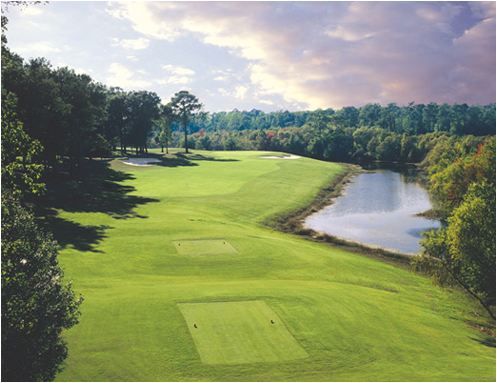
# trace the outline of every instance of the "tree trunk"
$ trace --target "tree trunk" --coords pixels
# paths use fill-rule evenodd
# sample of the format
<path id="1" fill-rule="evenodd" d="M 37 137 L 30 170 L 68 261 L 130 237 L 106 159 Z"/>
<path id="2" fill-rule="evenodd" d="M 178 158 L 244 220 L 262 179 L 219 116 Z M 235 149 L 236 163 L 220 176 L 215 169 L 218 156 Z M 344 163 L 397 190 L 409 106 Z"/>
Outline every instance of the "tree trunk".
<path id="1" fill-rule="evenodd" d="M 496 318 L 490 307 L 475 293 L 472 291 L 470 287 L 466 285 L 463 281 L 459 279 L 455 273 L 449 268 L 451 267 L 447 267 L 448 272 L 449 272 L 456 282 L 466 291 L 480 303 L 494 321 Z"/>
<path id="2" fill-rule="evenodd" d="M 123 136 L 123 132 L 121 128 L 119 131 L 120 140 L 121 156 L 122 154 L 123 156 L 126 151 L 126 149 L 124 143 Z"/>
<path id="3" fill-rule="evenodd" d="M 164 153 L 164 147 L 165 146 L 161 145 L 161 152 Z"/>
<path id="4" fill-rule="evenodd" d="M 183 120 L 184 138 L 185 153 L 189 153 L 188 148 L 187 131 L 187 124 L 186 120 Z"/>

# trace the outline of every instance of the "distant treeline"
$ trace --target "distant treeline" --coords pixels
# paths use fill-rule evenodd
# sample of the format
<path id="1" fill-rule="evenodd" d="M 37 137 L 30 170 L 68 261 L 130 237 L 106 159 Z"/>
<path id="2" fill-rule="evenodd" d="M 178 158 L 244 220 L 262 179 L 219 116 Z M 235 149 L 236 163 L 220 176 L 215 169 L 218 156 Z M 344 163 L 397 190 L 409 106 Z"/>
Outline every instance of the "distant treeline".
<path id="1" fill-rule="evenodd" d="M 192 146 L 205 149 L 260 149 L 283 150 L 324 159 L 342 161 L 359 161 L 371 159 L 416 162 L 423 158 L 424 144 L 414 137 L 428 133 L 481 136 L 495 134 L 495 104 L 481 106 L 431 104 L 411 104 L 407 106 L 369 104 L 360 108 L 346 107 L 336 111 L 332 109 L 296 112 L 283 111 L 267 113 L 258 110 L 209 113 L 193 113 L 189 118 L 188 128 L 191 134 Z M 82 158 L 110 156 L 113 150 L 120 149 L 123 153 L 132 148 L 137 153 L 144 153 L 150 145 L 171 144 L 171 132 L 182 130 L 181 119 L 173 118 L 155 92 L 141 91 L 126 92 L 118 88 L 109 88 L 68 68 L 54 68 L 44 59 L 36 59 L 26 62 L 3 45 L 2 50 L 2 95 L 5 100 L 10 99 L 12 107 L 28 135 L 39 142 L 42 148 L 38 160 L 48 169 L 64 160 L 72 173 L 77 169 Z"/>
<path id="2" fill-rule="evenodd" d="M 342 128 L 336 127 L 331 124 L 321 126 L 312 124 L 298 127 L 265 130 L 226 131 L 228 130 L 210 132 L 202 130 L 189 136 L 190 145 L 198 149 L 213 150 L 257 150 L 280 151 L 331 161 L 348 162 L 356 162 L 381 161 L 414 163 L 421 162 L 432 148 L 439 142 L 448 140 L 452 137 L 463 145 L 474 148 L 482 141 L 484 137 L 471 135 L 455 136 L 445 132 L 437 132 L 415 135 L 393 132 L 380 128 Z M 180 135 L 173 134 L 173 145 L 180 145 Z"/>
<path id="3" fill-rule="evenodd" d="M 495 134 L 495 103 L 483 106 L 470 106 L 466 104 L 456 104 L 452 105 L 431 103 L 427 104 L 416 104 L 412 103 L 407 106 L 399 106 L 392 103 L 385 106 L 377 104 L 369 104 L 358 108 L 351 106 L 336 110 L 331 109 L 295 112 L 283 111 L 265 113 L 259 110 L 243 111 L 219 112 L 201 115 L 193 120 L 190 127 L 192 133 L 202 130 L 211 131 L 228 130 L 232 131 L 253 130 L 262 130 L 292 127 L 299 127 L 309 124 L 320 125 L 328 123 L 340 128 L 378 127 L 393 132 L 414 135 L 432 132 L 446 132 L 457 135 L 488 135 Z"/>

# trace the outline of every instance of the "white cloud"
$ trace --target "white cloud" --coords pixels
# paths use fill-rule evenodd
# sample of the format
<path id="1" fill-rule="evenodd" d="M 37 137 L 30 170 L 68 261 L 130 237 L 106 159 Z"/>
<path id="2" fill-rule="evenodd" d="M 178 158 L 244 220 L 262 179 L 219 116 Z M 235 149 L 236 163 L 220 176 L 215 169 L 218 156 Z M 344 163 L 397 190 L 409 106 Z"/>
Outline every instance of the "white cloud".
<path id="1" fill-rule="evenodd" d="M 168 64 L 161 67 L 167 74 L 167 78 L 158 80 L 158 83 L 162 85 L 173 84 L 190 84 L 193 80 L 193 76 L 195 75 L 195 71 L 193 69 L 185 67 Z"/>
<path id="2" fill-rule="evenodd" d="M 232 69 L 214 69 L 216 70 L 211 70 L 210 73 L 215 77 L 211 78 L 215 81 L 219 81 L 224 82 L 234 79 L 238 77 L 233 71 Z"/>
<path id="3" fill-rule="evenodd" d="M 224 88 L 218 88 L 218 92 L 223 96 L 231 96 L 231 93 Z"/>
<path id="4" fill-rule="evenodd" d="M 144 2 L 140 3 L 113 3 L 108 12 L 119 18 L 129 20 L 135 30 L 151 38 L 173 40 L 184 34 L 195 36 L 205 43 L 223 48 L 249 61 L 249 74 L 254 90 L 263 95 L 278 94 L 289 104 L 304 104 L 310 108 L 364 104 L 368 102 L 459 102 L 478 103 L 495 101 L 495 3 L 480 4 L 425 2 L 366 2 L 270 3 L 261 2 L 245 3 L 185 3 Z M 189 76 L 182 74 L 173 74 L 172 82 L 186 83 Z M 217 81 L 224 81 L 226 76 L 219 74 L 213 78 Z M 246 91 L 237 93 L 245 98 Z M 229 91 L 235 98 L 236 91 Z"/>
<path id="5" fill-rule="evenodd" d="M 77 67 L 73 67 L 75 68 L 71 68 L 75 71 L 76 74 L 82 74 L 89 75 L 93 74 L 93 70 L 92 69 Z"/>
<path id="6" fill-rule="evenodd" d="M 119 46 L 125 49 L 129 49 L 136 50 L 146 49 L 149 45 L 150 44 L 150 40 L 146 38 L 128 39 L 123 39 L 113 38 L 113 45 L 115 46 Z"/>
<path id="7" fill-rule="evenodd" d="M 79 75 L 86 74 L 84 75 L 89 75 L 93 74 L 94 71 L 92 69 L 74 66 L 72 65 L 70 65 L 63 61 L 58 61 L 53 63 L 55 67 L 62 68 L 62 67 L 66 67 L 70 69 L 74 70 L 75 73 Z"/>
<path id="8" fill-rule="evenodd" d="M 16 48 L 16 53 L 27 55 L 30 57 L 33 57 L 39 55 L 46 55 L 52 53 L 58 53 L 63 51 L 60 48 L 47 41 L 41 41 L 34 43 L 30 43 L 20 46 Z"/>
<path id="9" fill-rule="evenodd" d="M 33 4 L 31 5 L 20 8 L 23 15 L 30 16 L 38 16 L 44 13 L 43 10 L 39 7 Z"/>
<path id="10" fill-rule="evenodd" d="M 214 76 L 213 80 L 218 81 L 227 81 L 229 78 L 227 76 L 219 75 L 215 77 Z"/>
<path id="11" fill-rule="evenodd" d="M 343 26 L 339 26 L 334 29 L 326 32 L 327 35 L 333 38 L 341 39 L 348 42 L 354 42 L 369 38 L 374 36 L 374 33 L 364 33 L 358 32 L 352 29 L 348 30 L 342 27 Z"/>
<path id="12" fill-rule="evenodd" d="M 271 106 L 274 105 L 274 102 L 268 99 L 259 99 L 258 102 L 262 104 L 269 105 Z"/>
<path id="13" fill-rule="evenodd" d="M 122 64 L 113 62 L 109 65 L 108 71 L 109 75 L 106 81 L 108 85 L 113 86 L 120 87 L 124 89 L 139 90 L 149 87 L 153 84 L 149 81 L 138 78 L 134 72 Z"/>
<path id="14" fill-rule="evenodd" d="M 161 67 L 167 72 L 175 75 L 192 76 L 195 74 L 195 71 L 190 68 L 179 66 L 177 66 L 168 64 Z"/>
<path id="15" fill-rule="evenodd" d="M 229 90 L 223 87 L 221 87 L 217 89 L 218 93 L 219 94 L 226 97 L 230 97 L 235 98 L 240 100 L 244 100 L 246 97 L 247 93 L 249 90 L 248 86 L 242 85 L 237 85 L 231 90 Z"/>
<path id="16" fill-rule="evenodd" d="M 134 29 L 139 32 L 154 38 L 162 39 L 171 41 L 178 37 L 180 33 L 174 23 L 170 23 L 169 20 L 161 21 L 156 12 L 157 10 L 169 12 L 170 17 L 174 18 L 176 3 L 168 2 L 155 3 L 151 2 L 147 4 L 143 2 L 128 2 L 124 3 L 118 2 L 109 2 L 107 12 L 114 17 L 121 19 L 132 19 L 136 21 Z M 155 24 L 149 24 L 152 19 Z"/>
<path id="17" fill-rule="evenodd" d="M 238 99 L 244 99 L 248 90 L 247 86 L 239 85 L 235 87 L 234 93 L 234 97 Z"/>

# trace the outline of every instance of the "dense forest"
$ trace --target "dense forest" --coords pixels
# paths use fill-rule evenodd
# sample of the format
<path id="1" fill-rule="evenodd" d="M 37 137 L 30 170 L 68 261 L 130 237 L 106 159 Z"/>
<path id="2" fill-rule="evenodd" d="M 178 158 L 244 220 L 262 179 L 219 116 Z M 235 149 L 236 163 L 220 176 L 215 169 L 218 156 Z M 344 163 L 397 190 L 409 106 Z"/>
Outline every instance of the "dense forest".
<path id="1" fill-rule="evenodd" d="M 377 160 L 411 162 L 420 162 L 429 148 L 430 142 L 438 137 L 470 135 L 479 136 L 495 134 L 495 104 L 483 106 L 423 104 L 412 104 L 403 107 L 393 104 L 383 107 L 377 104 L 369 104 L 359 108 L 353 107 L 300 112 L 285 111 L 266 113 L 255 110 L 244 112 L 237 111 L 212 113 L 199 112 L 200 104 L 195 100 L 196 109 L 189 114 L 187 123 L 176 115 L 172 103 L 165 104 L 154 92 L 142 91 L 127 92 L 117 88 L 109 88 L 92 80 L 89 76 L 77 74 L 69 68 L 53 68 L 46 59 L 37 59 L 27 62 L 4 47 L 2 53 L 2 91 L 4 96 L 11 99 L 27 134 L 41 144 L 40 160 L 48 169 L 64 162 L 71 172 L 77 171 L 80 161 L 84 158 L 112 156 L 113 150 L 119 149 L 122 154 L 133 148 L 136 153 L 142 153 L 152 146 L 184 146 L 184 133 L 190 132 L 188 139 L 193 148 L 231 150 L 243 149 L 282 150 L 328 160 L 343 161 L 358 161 Z"/>
<path id="2" fill-rule="evenodd" d="M 299 128 L 294 127 L 268 130 L 224 131 L 209 132 L 203 131 L 190 135 L 189 140 L 190 144 L 197 149 L 214 150 L 266 150 L 283 151 L 325 160 L 361 163 L 371 161 L 380 161 L 414 163 L 421 162 L 436 143 L 452 137 L 457 141 L 461 141 L 472 147 L 481 142 L 484 136 L 475 136 L 471 135 L 455 136 L 445 132 L 436 132 L 417 135 L 411 135 L 393 132 L 378 127 L 342 128 L 337 127 L 332 124 L 307 124 Z M 182 139 L 177 134 L 173 134 L 173 145 L 180 145 Z"/>
<path id="3" fill-rule="evenodd" d="M 68 68 L 55 68 L 43 58 L 27 61 L 9 50 L 5 36 L 7 19 L 2 15 L 2 328 L 2 366 L 26 366 L 21 370 L 2 369 L 3 380 L 52 380 L 68 352 L 60 333 L 77 322 L 81 300 L 63 280 L 63 273 L 57 262 L 57 245 L 51 233 L 40 226 L 34 212 L 40 196 L 46 192 L 48 178 L 58 174 L 74 179 L 79 179 L 85 163 L 95 158 L 146 153 L 150 147 L 187 146 L 200 149 L 241 150 L 278 150 L 327 160 L 357 162 L 378 160 L 422 163 L 429 178 L 432 192 L 441 202 L 445 227 L 427 238 L 425 258 L 418 264 L 443 280 L 453 279 L 488 307 L 495 305 L 495 181 L 495 139 L 487 136 L 495 134 L 495 104 L 483 106 L 435 104 L 410 104 L 406 106 L 369 104 L 362 107 L 296 112 L 285 111 L 266 113 L 257 110 L 205 113 L 196 97 L 184 91 L 178 93 L 165 105 L 154 92 L 142 91 L 128 92 L 118 88 L 110 88 Z M 441 270 L 450 275 L 444 279 Z"/>
<path id="4" fill-rule="evenodd" d="M 191 133 L 202 130 L 209 131 L 227 130 L 231 131 L 252 130 L 262 130 L 292 127 L 301 127 L 307 124 L 320 125 L 328 123 L 340 128 L 378 127 L 393 132 L 415 135 L 433 132 L 446 132 L 457 135 L 463 135 L 467 134 L 478 135 L 495 134 L 495 105 L 475 106 L 469 106 L 465 104 L 457 104 L 453 105 L 430 103 L 426 105 L 411 103 L 405 107 L 392 103 L 385 106 L 377 104 L 368 104 L 358 108 L 351 106 L 335 110 L 331 109 L 295 112 L 283 111 L 267 113 L 258 110 L 222 112 L 200 115 L 191 122 Z"/>

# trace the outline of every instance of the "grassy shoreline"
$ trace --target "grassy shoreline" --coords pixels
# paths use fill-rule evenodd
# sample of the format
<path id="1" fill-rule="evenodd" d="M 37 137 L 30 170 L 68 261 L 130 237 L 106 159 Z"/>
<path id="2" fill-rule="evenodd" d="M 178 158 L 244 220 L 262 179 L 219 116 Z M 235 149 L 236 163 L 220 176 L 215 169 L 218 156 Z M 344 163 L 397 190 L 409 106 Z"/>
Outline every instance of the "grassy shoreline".
<path id="1" fill-rule="evenodd" d="M 346 185 L 357 175 L 368 170 L 362 169 L 359 165 L 343 163 L 344 171 L 332 180 L 332 182 L 320 189 L 315 198 L 307 205 L 286 213 L 267 219 L 264 224 L 277 230 L 298 235 L 311 241 L 324 243 L 366 256 L 397 264 L 404 266 L 409 265 L 412 255 L 408 255 L 379 247 L 374 247 L 358 242 L 343 239 L 305 227 L 304 226 L 305 219 L 312 214 L 333 203 L 335 199 L 341 196 Z"/>

